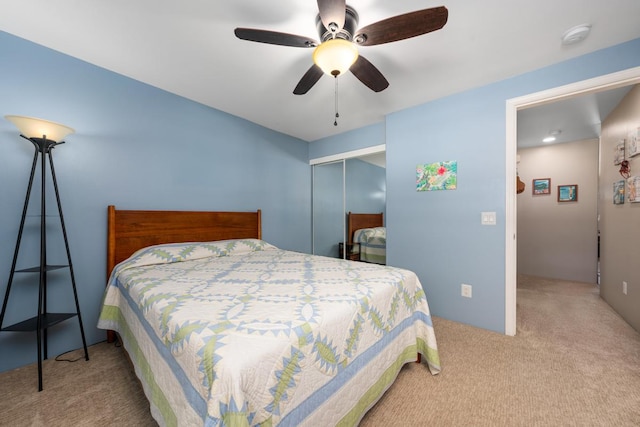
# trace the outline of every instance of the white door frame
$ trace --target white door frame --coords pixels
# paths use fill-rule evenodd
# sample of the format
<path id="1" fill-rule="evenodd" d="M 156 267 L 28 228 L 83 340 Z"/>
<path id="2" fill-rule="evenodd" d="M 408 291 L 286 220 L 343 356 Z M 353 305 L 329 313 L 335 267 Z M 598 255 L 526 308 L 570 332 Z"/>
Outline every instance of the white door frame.
<path id="1" fill-rule="evenodd" d="M 630 69 L 531 94 L 506 100 L 506 194 L 505 217 L 505 335 L 515 336 L 516 332 L 517 253 L 517 236 L 516 179 L 517 125 L 517 114 L 518 110 L 534 107 L 580 95 L 592 93 L 640 83 L 640 66 Z"/>

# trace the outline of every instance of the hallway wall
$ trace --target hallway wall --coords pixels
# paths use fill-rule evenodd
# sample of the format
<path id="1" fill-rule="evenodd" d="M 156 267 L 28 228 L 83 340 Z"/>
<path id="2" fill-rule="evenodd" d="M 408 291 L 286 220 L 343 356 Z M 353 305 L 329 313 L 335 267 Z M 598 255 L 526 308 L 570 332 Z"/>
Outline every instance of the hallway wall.
<path id="1" fill-rule="evenodd" d="M 628 140 L 633 132 L 638 139 L 640 130 L 640 85 L 636 85 L 605 120 L 602 127 L 601 146 L 602 155 L 600 183 L 600 196 L 601 264 L 601 296 L 628 322 L 640 332 L 640 269 L 638 265 L 640 255 L 640 203 L 629 203 L 629 184 L 625 185 L 625 204 L 613 204 L 613 183 L 623 180 L 619 172 L 620 166 L 613 163 L 614 146 L 621 140 Z M 640 177 L 640 154 L 630 158 L 628 151 L 626 155 L 629 162 L 632 177 Z M 627 295 L 623 293 L 623 281 L 627 283 Z"/>
<path id="2" fill-rule="evenodd" d="M 517 229 L 518 239 L 517 268 L 519 274 L 533 275 L 542 277 L 592 283 L 597 283 L 597 211 L 599 143 L 598 139 L 594 139 L 518 150 L 520 161 L 518 171 L 520 178 L 526 185 L 525 191 L 517 196 Z M 571 185 L 578 184 L 578 200 L 574 202 L 558 202 L 558 185 Z M 539 178 L 550 178 L 550 194 L 534 195 L 532 189 L 532 181 Z"/>

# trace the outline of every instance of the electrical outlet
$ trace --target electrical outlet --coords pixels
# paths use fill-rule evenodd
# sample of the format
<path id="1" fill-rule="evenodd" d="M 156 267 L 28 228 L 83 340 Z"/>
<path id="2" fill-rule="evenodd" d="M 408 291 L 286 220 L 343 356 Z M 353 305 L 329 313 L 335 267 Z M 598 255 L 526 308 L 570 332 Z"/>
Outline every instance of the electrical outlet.
<path id="1" fill-rule="evenodd" d="M 623 294 L 627 295 L 628 287 L 627 288 L 627 283 L 628 282 L 624 281 L 622 283 L 622 290 Z"/>
<path id="2" fill-rule="evenodd" d="M 462 284 L 461 287 L 461 295 L 464 297 L 471 298 L 472 296 L 472 286 L 468 284 Z"/>

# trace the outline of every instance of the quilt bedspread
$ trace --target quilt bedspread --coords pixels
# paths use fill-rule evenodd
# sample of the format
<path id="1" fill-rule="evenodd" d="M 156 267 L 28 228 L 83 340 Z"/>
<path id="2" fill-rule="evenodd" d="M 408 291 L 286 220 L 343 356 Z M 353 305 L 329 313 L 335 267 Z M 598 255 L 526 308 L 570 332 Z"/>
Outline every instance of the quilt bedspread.
<path id="1" fill-rule="evenodd" d="M 355 424 L 393 381 L 402 365 L 420 353 L 432 373 L 438 373 L 440 368 L 436 342 L 426 297 L 416 275 L 408 270 L 329 258 L 281 250 L 261 240 L 246 239 L 220 242 L 163 245 L 143 249 L 115 268 L 108 283 L 98 327 L 119 331 L 150 402 L 152 414 L 161 425 L 320 425 Z"/>

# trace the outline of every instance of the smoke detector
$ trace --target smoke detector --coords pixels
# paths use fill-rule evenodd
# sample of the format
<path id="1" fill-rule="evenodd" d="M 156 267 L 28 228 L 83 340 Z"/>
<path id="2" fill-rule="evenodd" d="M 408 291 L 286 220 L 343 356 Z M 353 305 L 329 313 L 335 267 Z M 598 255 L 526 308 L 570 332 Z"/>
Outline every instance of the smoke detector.
<path id="1" fill-rule="evenodd" d="M 589 34 L 591 30 L 591 24 L 580 24 L 582 25 L 575 26 L 564 32 L 562 36 L 562 44 L 565 45 L 575 44 L 580 42 L 584 40 Z"/>

